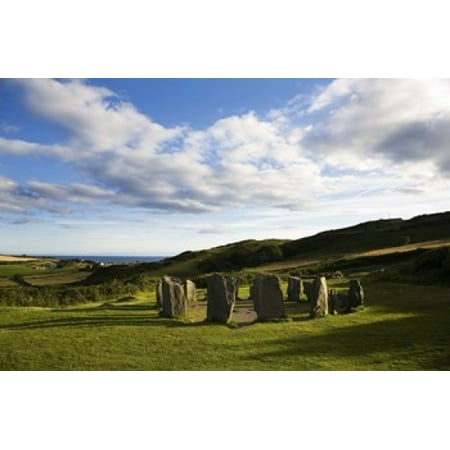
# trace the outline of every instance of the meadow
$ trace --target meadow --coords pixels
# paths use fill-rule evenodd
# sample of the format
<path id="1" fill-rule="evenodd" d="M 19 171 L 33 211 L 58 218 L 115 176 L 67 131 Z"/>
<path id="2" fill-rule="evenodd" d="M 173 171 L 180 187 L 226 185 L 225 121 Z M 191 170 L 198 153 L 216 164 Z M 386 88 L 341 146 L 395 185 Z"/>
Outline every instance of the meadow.
<path id="1" fill-rule="evenodd" d="M 450 212 L 402 220 L 398 219 L 370 222 L 339 230 L 333 230 L 295 241 L 271 240 L 246 240 L 206 250 L 188 251 L 159 262 L 99 266 L 93 262 L 76 260 L 62 261 L 47 258 L 28 260 L 4 256 L 0 263 L 0 370 L 450 370 Z M 361 279 L 365 292 L 365 306 L 349 314 L 310 320 L 308 302 L 286 303 L 288 319 L 265 323 L 252 322 L 256 319 L 249 296 L 249 284 L 256 273 L 272 273 L 280 277 L 284 294 L 288 275 L 301 275 L 304 280 L 325 274 L 330 289 L 345 290 L 351 278 Z M 208 276 L 215 271 L 239 276 L 242 284 L 237 301 L 232 321 L 227 326 L 205 323 L 206 312 L 205 289 Z M 190 307 L 186 317 L 178 320 L 159 317 L 155 299 L 155 286 L 161 276 L 166 274 L 190 278 L 197 284 L 199 300 Z"/>
<path id="2" fill-rule="evenodd" d="M 354 313 L 309 320 L 307 303 L 287 303 L 289 319 L 277 322 L 258 323 L 242 326 L 235 322 L 229 326 L 204 323 L 205 302 L 199 301 L 191 308 L 185 320 L 159 318 L 153 292 L 142 293 L 131 299 L 120 299 L 70 308 L 0 307 L 0 370 L 450 370 L 450 289 L 446 287 L 389 283 L 362 279 L 366 294 L 366 306 Z M 244 300 L 235 305 L 239 311 L 250 306 Z M 334 281 L 335 287 L 343 287 L 346 280 Z"/>

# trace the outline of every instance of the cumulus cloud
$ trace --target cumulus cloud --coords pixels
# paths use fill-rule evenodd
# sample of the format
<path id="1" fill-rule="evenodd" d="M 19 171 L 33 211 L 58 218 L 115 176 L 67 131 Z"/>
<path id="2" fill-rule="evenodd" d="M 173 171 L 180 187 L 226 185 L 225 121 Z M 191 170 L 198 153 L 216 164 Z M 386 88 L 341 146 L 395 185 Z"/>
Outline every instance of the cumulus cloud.
<path id="1" fill-rule="evenodd" d="M 221 119 L 205 130 L 195 130 L 184 127 L 165 128 L 137 111 L 131 104 L 121 101 L 113 92 L 78 81 L 62 82 L 54 80 L 21 80 L 28 106 L 36 113 L 66 128 L 71 134 L 67 142 L 47 145 L 16 140 L 0 139 L 0 152 L 21 155 L 40 153 L 57 157 L 72 164 L 96 182 L 115 193 L 114 202 L 161 211 L 212 212 L 228 206 L 280 204 L 298 207 L 307 199 L 321 191 L 320 168 L 304 155 L 298 142 L 277 123 L 262 119 L 252 112 Z M 30 184 L 38 194 L 54 200 L 83 201 L 83 197 L 73 193 L 73 187 L 47 186 L 34 182 Z M 295 189 L 301 184 L 302 190 Z M 86 198 L 96 198 L 87 194 Z"/>
<path id="2" fill-rule="evenodd" d="M 0 180 L 3 209 L 20 210 L 32 207 L 53 208 L 59 203 L 93 204 L 107 203 L 163 212 L 200 213 L 217 212 L 226 207 L 279 208 L 295 211 L 310 209 L 318 201 L 361 198 L 388 191 L 409 195 L 422 189 L 421 183 L 431 186 L 450 173 L 450 153 L 447 148 L 450 135 L 450 82 L 446 80 L 359 80 L 336 80 L 309 97 L 296 97 L 283 108 L 271 111 L 264 118 L 253 112 L 222 118 L 205 129 L 197 130 L 184 126 L 169 128 L 157 123 L 111 91 L 82 81 L 20 80 L 28 107 L 36 113 L 66 129 L 69 135 L 67 140 L 50 145 L 0 137 L 0 153 L 19 156 L 40 154 L 55 157 L 70 164 L 84 176 L 88 183 L 51 184 L 40 180 L 33 180 L 20 187 L 11 180 Z M 207 226 L 200 233 L 217 232 Z"/>
<path id="3" fill-rule="evenodd" d="M 321 111 L 327 114 L 326 119 L 314 124 L 304 140 L 303 144 L 316 152 L 330 164 L 360 169 L 381 168 L 385 169 L 390 164 L 405 164 L 404 171 L 408 164 L 420 162 L 432 162 L 440 173 L 449 173 L 450 102 L 450 80 L 422 79 L 347 79 L 333 81 L 314 100 L 307 111 L 311 113 Z"/>
<path id="4" fill-rule="evenodd" d="M 146 151 L 155 151 L 161 143 L 178 136 L 182 131 L 181 127 L 169 129 L 159 125 L 143 114 L 139 113 L 133 105 L 120 100 L 115 93 L 105 88 L 88 85 L 78 80 L 64 82 L 48 79 L 26 79 L 17 81 L 24 89 L 28 107 L 36 113 L 62 126 L 71 133 L 71 144 L 81 148 L 86 148 L 91 152 L 104 152 L 124 147 L 134 148 L 139 145 L 144 145 Z"/>

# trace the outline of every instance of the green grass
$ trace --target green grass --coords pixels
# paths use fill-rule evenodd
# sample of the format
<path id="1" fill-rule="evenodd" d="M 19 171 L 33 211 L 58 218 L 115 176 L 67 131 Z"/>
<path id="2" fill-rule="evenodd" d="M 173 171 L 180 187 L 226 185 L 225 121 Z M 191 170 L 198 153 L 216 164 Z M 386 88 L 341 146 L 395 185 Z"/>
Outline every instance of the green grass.
<path id="1" fill-rule="evenodd" d="M 29 263 L 16 263 L 12 264 L 0 264 L 0 277 L 10 277 L 16 275 L 26 276 L 29 275 L 35 275 L 41 273 L 48 272 L 51 270 L 58 270 L 56 269 L 47 269 L 39 267 L 40 268 L 35 268 Z"/>
<path id="2" fill-rule="evenodd" d="M 91 272 L 66 269 L 64 270 L 53 269 L 53 271 L 44 273 L 39 275 L 33 275 L 25 277 L 25 281 L 29 283 L 33 286 L 50 286 L 68 284 L 80 281 L 84 279 L 91 274 L 89 273 Z"/>
<path id="3" fill-rule="evenodd" d="M 11 263 L 4 263 L 0 264 L 0 288 L 15 287 L 19 287 L 26 282 L 31 286 L 54 286 L 65 285 L 81 281 L 88 277 L 92 273 L 87 270 L 88 263 L 74 263 L 68 262 L 62 267 L 49 267 L 50 263 L 56 264 L 56 260 L 52 261 L 46 260 L 38 260 L 34 261 L 30 261 Z M 15 279 L 17 276 L 21 277 L 22 281 Z"/>
<path id="4" fill-rule="evenodd" d="M 308 304 L 287 304 L 290 320 L 278 323 L 259 323 L 234 329 L 227 326 L 188 322 L 204 318 L 205 302 L 200 302 L 190 312 L 186 322 L 159 318 L 155 309 L 153 295 L 143 296 L 132 302 L 115 302 L 65 309 L 0 307 L 0 370 L 427 370 L 450 370 L 450 289 L 444 287 L 372 282 L 366 282 L 364 286 L 366 294 L 366 306 L 363 310 L 347 315 L 308 320 Z M 338 287 L 343 287 L 345 280 L 332 281 Z"/>

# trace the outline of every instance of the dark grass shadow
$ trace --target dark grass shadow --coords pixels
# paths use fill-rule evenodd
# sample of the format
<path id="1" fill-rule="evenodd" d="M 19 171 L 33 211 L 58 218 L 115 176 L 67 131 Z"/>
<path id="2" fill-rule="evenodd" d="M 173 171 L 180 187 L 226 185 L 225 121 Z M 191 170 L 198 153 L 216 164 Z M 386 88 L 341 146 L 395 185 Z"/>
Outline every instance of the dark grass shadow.
<path id="1" fill-rule="evenodd" d="M 59 308 L 52 309 L 52 312 L 61 313 L 69 313 L 92 312 L 103 311 L 107 310 L 116 311 L 156 311 L 157 309 L 156 305 L 141 305 L 143 304 L 135 305 L 119 305 L 107 302 L 109 303 L 104 303 L 98 306 L 93 307 L 81 308 L 75 308 L 71 309 Z"/>
<path id="2" fill-rule="evenodd" d="M 54 310 L 54 312 L 69 312 L 74 313 L 82 311 L 95 312 L 92 316 L 75 316 L 71 317 L 36 321 L 32 321 L 11 325 L 4 325 L 0 326 L 0 330 L 23 330 L 38 329 L 59 328 L 100 327 L 123 326 L 135 326 L 156 327 L 169 328 L 194 327 L 214 325 L 214 323 L 204 320 L 192 321 L 188 319 L 176 318 L 169 318 L 156 315 L 130 314 L 117 314 L 103 315 L 98 313 L 106 309 L 101 307 L 99 308 L 93 308 L 79 309 L 70 311 L 62 310 Z M 134 307 L 130 306 L 129 308 L 106 308 L 109 310 L 132 310 L 139 311 L 146 308 Z"/>
<path id="3" fill-rule="evenodd" d="M 0 329 L 9 330 L 24 330 L 37 329 L 60 328 L 99 327 L 124 326 L 168 327 L 183 326 L 189 325 L 170 319 L 166 319 L 158 317 L 128 314 L 126 315 L 123 314 L 119 315 L 97 315 L 89 317 L 74 317 L 37 321 L 33 321 L 12 325 L 6 325 L 0 326 Z"/>
<path id="4" fill-rule="evenodd" d="M 366 356 L 370 359 L 370 354 L 378 354 L 370 363 L 375 364 L 381 364 L 386 361 L 379 360 L 379 354 L 388 353 L 390 362 L 395 361 L 396 357 L 400 360 L 417 359 L 417 363 L 423 370 L 447 370 L 450 366 L 450 336 L 447 332 L 446 324 L 442 322 L 437 325 L 434 321 L 425 319 L 419 315 L 415 316 L 331 329 L 323 335 L 302 334 L 300 330 L 295 336 L 288 338 L 262 341 L 259 348 L 276 347 L 271 351 L 260 351 L 248 357 L 249 360 L 280 359 L 294 357 L 310 357 L 321 358 Z M 360 370 L 366 370 L 362 366 Z"/>

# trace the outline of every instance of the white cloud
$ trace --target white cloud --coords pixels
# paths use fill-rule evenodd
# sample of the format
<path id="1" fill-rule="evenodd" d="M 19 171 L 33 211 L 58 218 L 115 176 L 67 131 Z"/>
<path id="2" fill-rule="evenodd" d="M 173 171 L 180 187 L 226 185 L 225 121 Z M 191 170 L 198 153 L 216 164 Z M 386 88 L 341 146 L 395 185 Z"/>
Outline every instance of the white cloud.
<path id="1" fill-rule="evenodd" d="M 335 80 L 324 89 L 311 105 L 308 112 L 327 111 L 329 116 L 314 125 L 313 129 L 306 135 L 303 144 L 316 152 L 331 165 L 366 170 L 377 168 L 384 170 L 394 163 L 401 172 L 413 168 L 417 162 L 434 162 L 436 171 L 450 173 L 449 139 L 450 135 L 450 80 L 422 79 L 367 79 L 345 80 Z"/>
<path id="2" fill-rule="evenodd" d="M 1 122 L 0 120 L 0 131 L 6 133 L 15 133 L 19 131 L 20 129 L 20 127 L 15 125 L 9 124 L 9 123 L 2 120 Z"/>
<path id="3" fill-rule="evenodd" d="M 75 183 L 68 185 L 61 185 L 37 181 L 29 181 L 27 184 L 34 196 L 44 198 L 48 200 L 77 203 L 92 203 L 98 200 L 107 199 L 111 199 L 114 195 L 113 191 L 103 189 L 97 186 L 88 185 L 79 183 Z"/>
<path id="4" fill-rule="evenodd" d="M 225 234 L 230 232 L 230 229 L 222 225 L 211 225 L 204 228 L 199 229 L 196 233 L 203 234 Z"/>
<path id="5" fill-rule="evenodd" d="M 3 208 L 18 211 L 39 207 L 49 210 L 59 203 L 110 204 L 162 212 L 201 213 L 218 212 L 226 208 L 278 208 L 283 215 L 296 211 L 316 211 L 333 201 L 364 203 L 370 196 L 374 208 L 381 205 L 373 200 L 395 194 L 397 198 L 410 198 L 412 192 L 423 197 L 433 195 L 445 186 L 445 179 L 450 170 L 449 141 L 450 131 L 450 82 L 439 80 L 336 80 L 309 99 L 304 97 L 295 98 L 284 107 L 261 118 L 254 112 L 222 118 L 204 130 L 195 130 L 185 126 L 168 128 L 156 123 L 108 89 L 92 86 L 80 81 L 21 80 L 27 104 L 34 112 L 63 127 L 70 133 L 67 141 L 50 145 L 0 138 L 0 153 L 20 156 L 41 154 L 61 159 L 83 173 L 87 183 L 52 184 L 41 180 L 31 180 L 24 186 L 14 185 L 7 193 Z M 199 232 L 220 230 L 219 224 Z M 0 188 L 6 192 L 7 181 L 0 181 Z"/>
<path id="6" fill-rule="evenodd" d="M 16 189 L 17 187 L 17 183 L 16 183 L 12 180 L 6 177 L 2 176 L 0 176 L 0 192 L 4 193 L 6 192 L 10 192 Z"/>
<path id="7" fill-rule="evenodd" d="M 0 176 L 0 211 L 6 212 L 19 213 L 23 214 L 24 213 L 31 208 L 40 208 L 44 209 L 47 205 L 46 201 L 37 198 L 14 181 L 4 176 Z"/>
<path id="8" fill-rule="evenodd" d="M 66 161 L 71 161 L 76 159 L 76 153 L 73 148 L 66 146 L 57 144 L 49 145 L 30 142 L 18 139 L 9 139 L 0 137 L 0 154 L 15 155 L 15 156 L 38 155 L 54 156 Z"/>
<path id="9" fill-rule="evenodd" d="M 68 142 L 45 145 L 17 140 L 0 139 L 0 151 L 18 155 L 43 154 L 55 156 L 72 163 L 96 183 L 116 193 L 113 201 L 160 211 L 209 212 L 228 206 L 266 205 L 273 206 L 282 204 L 297 209 L 307 198 L 319 194 L 321 187 L 319 166 L 305 157 L 299 143 L 298 132 L 288 133 L 277 123 L 262 119 L 252 112 L 219 120 L 206 130 L 195 130 L 179 127 L 168 129 L 152 121 L 129 104 L 121 101 L 110 90 L 87 85 L 79 81 L 61 82 L 53 80 L 20 80 L 20 84 L 24 87 L 28 106 L 36 113 L 65 127 L 71 134 Z M 35 181 L 31 185 L 41 195 L 54 200 L 85 201 L 73 193 L 73 188 L 37 185 Z M 294 189 L 297 185 L 302 185 L 302 190 Z"/>
<path id="10" fill-rule="evenodd" d="M 49 79 L 26 79 L 17 81 L 25 90 L 27 104 L 34 112 L 62 126 L 71 133 L 71 144 L 82 149 L 86 148 L 92 152 L 101 152 L 113 150 L 123 147 L 134 148 L 141 145 L 148 152 L 154 152 L 162 142 L 175 138 L 184 131 L 181 127 L 170 129 L 163 127 L 137 111 L 134 106 L 129 103 L 122 101 L 111 91 L 105 88 L 88 85 L 81 81 L 61 82 Z"/>

